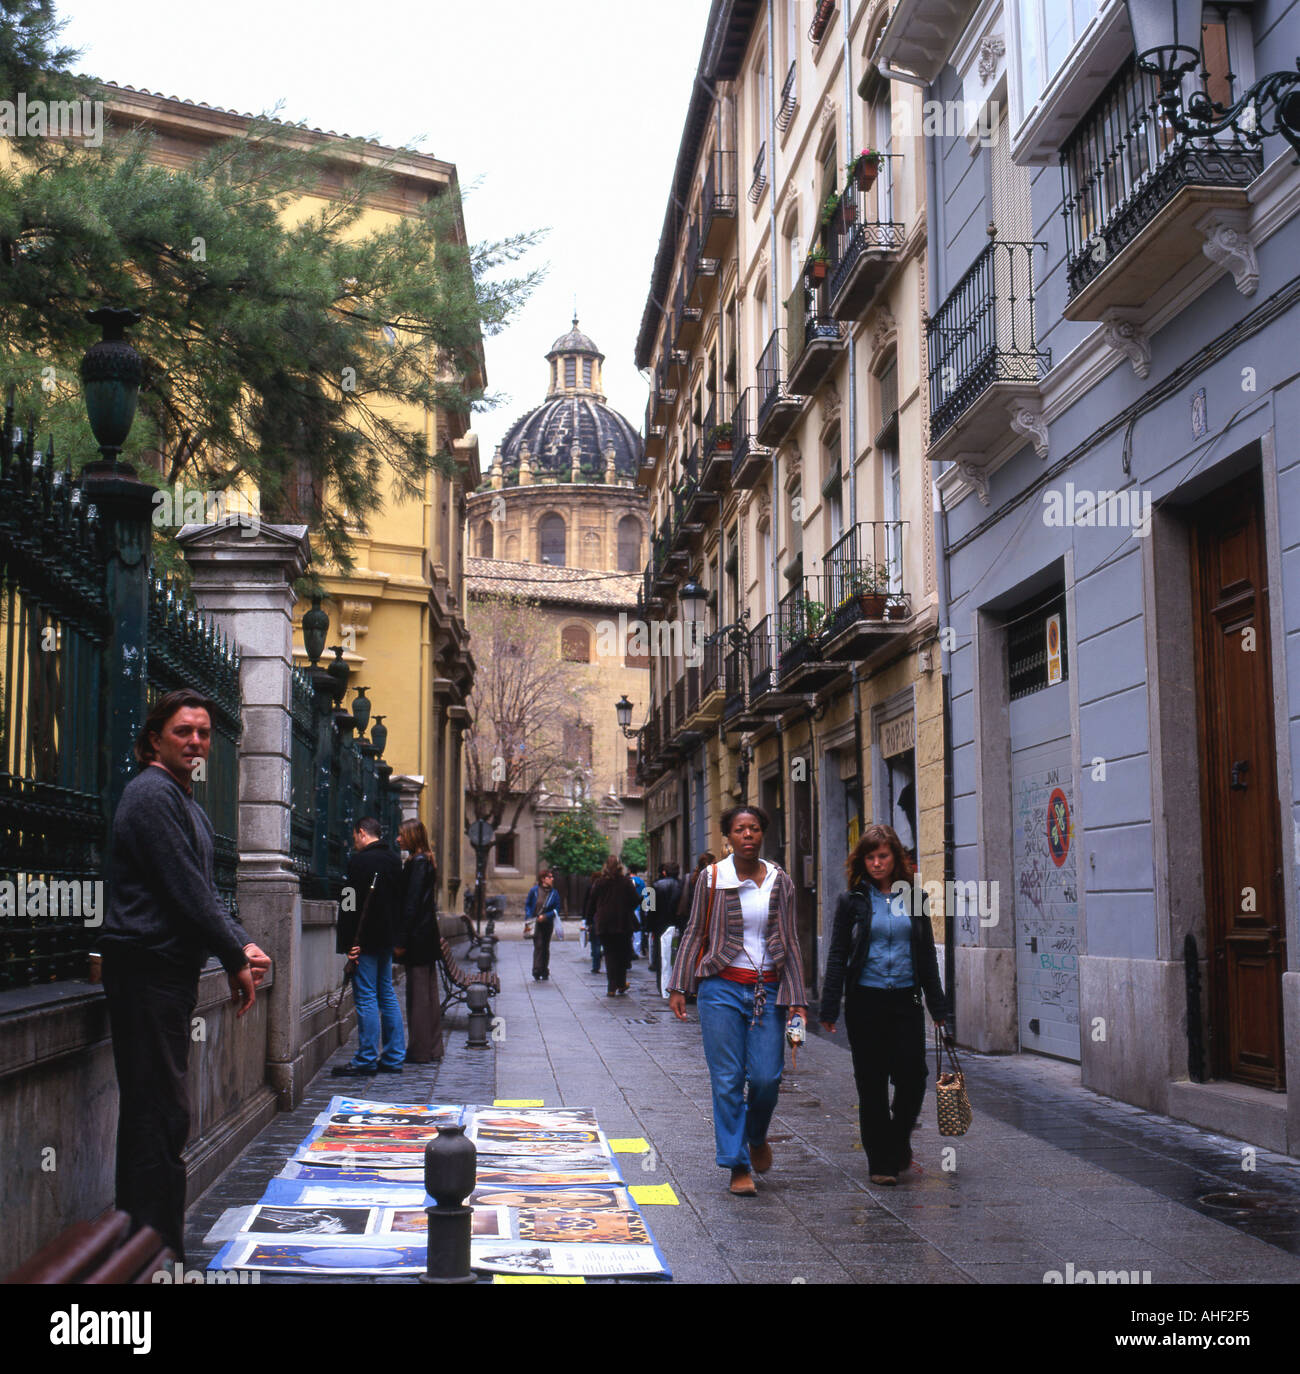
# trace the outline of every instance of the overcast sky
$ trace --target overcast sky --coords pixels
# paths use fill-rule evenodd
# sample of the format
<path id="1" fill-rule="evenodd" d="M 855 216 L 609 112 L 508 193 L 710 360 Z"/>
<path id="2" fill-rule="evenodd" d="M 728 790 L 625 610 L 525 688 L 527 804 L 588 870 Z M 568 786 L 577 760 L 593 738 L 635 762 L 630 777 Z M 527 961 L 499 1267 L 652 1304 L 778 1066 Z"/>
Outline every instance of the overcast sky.
<path id="1" fill-rule="evenodd" d="M 486 343 L 489 389 L 503 396 L 502 406 L 475 417 L 485 466 L 508 424 L 546 395 L 545 350 L 569 326 L 576 296 L 581 325 L 606 355 L 605 383 L 610 402 L 641 429 L 648 390 L 632 359 L 678 144 L 709 7 L 706 0 L 479 0 L 454 4 L 441 0 L 228 0 L 218 5 L 177 4 L 175 0 L 59 0 L 65 42 L 84 51 L 78 68 L 99 78 L 243 112 L 260 113 L 283 101 L 282 118 L 396 145 L 419 140 L 420 150 L 456 164 L 466 194 L 465 217 L 471 239 L 488 240 L 533 227 L 551 231 L 528 261 L 548 266 L 547 278 L 507 331 Z"/>

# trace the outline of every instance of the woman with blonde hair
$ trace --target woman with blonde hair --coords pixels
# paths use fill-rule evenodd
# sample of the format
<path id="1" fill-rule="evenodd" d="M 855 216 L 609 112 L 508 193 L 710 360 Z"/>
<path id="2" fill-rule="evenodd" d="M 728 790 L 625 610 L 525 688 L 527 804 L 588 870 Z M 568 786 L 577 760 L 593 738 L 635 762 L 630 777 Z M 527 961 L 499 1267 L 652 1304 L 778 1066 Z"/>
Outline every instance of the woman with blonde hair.
<path id="1" fill-rule="evenodd" d="M 926 1040 L 922 996 L 937 1026 L 944 1026 L 949 1007 L 940 981 L 928 903 L 921 889 L 913 884 L 913 870 L 896 832 L 887 825 L 869 825 L 846 862 L 847 890 L 839 897 L 834 916 L 819 1019 L 824 1029 L 833 1033 L 844 995 L 845 1019 L 859 1099 L 860 1134 L 872 1183 L 891 1187 L 912 1164 L 910 1134 L 920 1115 L 927 1075 Z M 891 1108 L 889 1093 L 891 1080 L 895 1089 Z"/>
<path id="2" fill-rule="evenodd" d="M 415 819 L 405 821 L 399 830 L 398 847 L 408 855 L 403 871 L 400 924 L 394 954 L 405 965 L 408 1042 L 406 1057 L 407 1063 L 426 1063 L 443 1058 L 438 968 L 440 957 L 440 935 L 436 904 L 437 870 L 423 823 Z"/>

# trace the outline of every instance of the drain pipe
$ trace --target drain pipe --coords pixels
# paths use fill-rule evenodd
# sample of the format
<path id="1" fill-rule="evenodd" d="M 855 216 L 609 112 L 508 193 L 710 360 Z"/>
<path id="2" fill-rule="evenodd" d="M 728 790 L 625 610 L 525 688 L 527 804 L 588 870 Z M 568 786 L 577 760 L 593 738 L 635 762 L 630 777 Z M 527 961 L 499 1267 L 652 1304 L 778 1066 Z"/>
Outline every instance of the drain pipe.
<path id="1" fill-rule="evenodd" d="M 943 839 L 945 895 L 944 911 L 945 989 L 950 1007 L 950 1034 L 957 1036 L 956 974 L 955 963 L 956 932 L 954 904 L 946 898 L 954 892 L 955 866 L 952 717 L 951 704 L 951 660 L 946 644 L 952 638 L 942 632 L 949 626 L 950 598 L 948 543 L 948 512 L 932 479 L 933 502 L 939 528 L 940 553 L 938 575 L 943 744 L 944 772 L 944 806 Z"/>
<path id="2" fill-rule="evenodd" d="M 850 324 L 848 359 L 848 385 L 849 389 L 848 422 L 849 483 L 849 527 L 854 528 L 857 522 L 857 438 L 856 337 Z M 853 102 L 855 94 L 852 77 L 850 28 L 852 7 L 851 0 L 845 0 L 843 7 L 846 152 L 845 162 L 853 159 L 854 135 Z"/>
<path id="3" fill-rule="evenodd" d="M 769 124 L 764 133 L 768 155 L 769 251 L 772 268 L 772 281 L 769 296 L 770 336 L 774 336 L 778 326 L 777 299 L 780 287 L 780 268 L 777 250 L 776 180 L 775 67 L 773 0 L 767 0 L 767 58 L 769 90 Z M 771 505 L 771 533 L 773 555 L 779 552 L 780 515 L 778 450 L 774 447 L 771 459 L 772 500 Z M 769 571 L 771 612 L 774 618 L 780 600 L 779 557 L 774 556 Z"/>

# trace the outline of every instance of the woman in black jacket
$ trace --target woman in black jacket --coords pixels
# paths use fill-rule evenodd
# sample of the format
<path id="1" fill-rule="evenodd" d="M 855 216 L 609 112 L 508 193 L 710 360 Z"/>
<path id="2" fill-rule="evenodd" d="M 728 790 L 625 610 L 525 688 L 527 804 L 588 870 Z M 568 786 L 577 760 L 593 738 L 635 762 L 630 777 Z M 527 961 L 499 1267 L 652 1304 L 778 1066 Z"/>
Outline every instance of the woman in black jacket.
<path id="1" fill-rule="evenodd" d="M 617 858 L 611 854 L 589 890 L 584 910 L 584 919 L 602 942 L 606 965 L 607 997 L 627 995 L 628 989 L 627 978 L 632 956 L 631 939 L 640 898 L 634 885 Z"/>
<path id="2" fill-rule="evenodd" d="M 408 820 L 401 826 L 397 845 L 408 854 L 403 873 L 401 914 L 394 956 L 405 964 L 408 1041 L 406 1059 L 407 1063 L 427 1063 L 443 1058 L 437 965 L 440 959 L 440 935 L 436 907 L 437 872 L 424 825 L 419 820 Z"/>
<path id="3" fill-rule="evenodd" d="M 846 983 L 845 1017 L 859 1098 L 860 1130 L 872 1183 L 889 1186 L 912 1165 L 910 1136 L 923 1103 L 927 1071 L 922 995 L 935 1023 L 942 1028 L 949 1010 L 940 980 L 928 905 L 921 890 L 912 885 L 911 868 L 895 830 L 885 825 L 869 825 L 846 863 L 848 888 L 836 905 L 819 1019 L 824 1029 L 833 1033 Z M 889 1081 L 895 1085 L 891 1114 Z"/>

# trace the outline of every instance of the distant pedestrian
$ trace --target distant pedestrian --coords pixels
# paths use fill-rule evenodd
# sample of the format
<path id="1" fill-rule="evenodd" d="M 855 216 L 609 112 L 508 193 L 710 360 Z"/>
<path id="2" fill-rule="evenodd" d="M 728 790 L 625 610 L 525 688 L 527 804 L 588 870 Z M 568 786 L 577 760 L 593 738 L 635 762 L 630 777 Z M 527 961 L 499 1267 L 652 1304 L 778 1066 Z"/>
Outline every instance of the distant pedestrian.
<path id="1" fill-rule="evenodd" d="M 661 938 L 665 930 L 672 926 L 682 891 L 682 883 L 677 874 L 678 866 L 674 863 L 664 863 L 659 866 L 659 874 L 653 886 L 655 896 L 650 923 L 650 954 L 648 966 L 650 972 L 657 973 L 661 971 L 663 962 L 661 954 Z"/>
<path id="2" fill-rule="evenodd" d="M 255 993 L 271 962 L 227 909 L 213 880 L 214 830 L 207 815 L 192 795 L 192 780 L 199 764 L 210 757 L 211 704 L 198 692 L 183 690 L 165 694 L 151 709 L 135 743 L 136 758 L 144 767 L 125 787 L 113 817 L 108 907 L 98 942 L 119 1093 L 116 1169 L 116 1204 L 138 1227 L 151 1226 L 183 1261 L 186 1171 L 183 1155 L 190 1128 L 188 1061 L 200 972 L 211 951 L 222 961 L 239 1019 L 255 1004 Z"/>
<path id="3" fill-rule="evenodd" d="M 408 819 L 400 828 L 397 846 L 408 855 L 402 873 L 401 916 L 394 956 L 405 968 L 408 1042 L 405 1063 L 425 1063 L 441 1060 L 444 1054 L 438 974 L 440 955 L 440 933 L 437 909 L 437 869 L 423 822 Z"/>
<path id="4" fill-rule="evenodd" d="M 590 875 L 584 900 L 583 911 L 583 925 L 587 932 L 588 943 L 592 960 L 592 975 L 600 975 L 604 952 L 603 945 L 593 917 L 590 901 L 590 888 L 601 875 L 598 871 Z"/>
<path id="5" fill-rule="evenodd" d="M 896 831 L 886 825 L 868 825 L 845 865 L 848 888 L 839 898 L 835 909 L 819 1020 L 833 1034 L 845 987 L 845 1018 L 859 1100 L 860 1132 L 872 1183 L 889 1187 L 913 1164 L 910 1137 L 923 1103 L 927 1075 L 926 1042 L 922 996 L 937 1026 L 944 1027 L 949 1007 L 940 981 L 928 903 L 922 891 L 912 885 L 912 869 Z M 891 1080 L 894 1087 L 892 1110 L 888 1091 Z"/>
<path id="6" fill-rule="evenodd" d="M 610 855 L 588 893 L 585 915 L 602 943 L 606 965 L 607 997 L 624 996 L 628 991 L 627 977 L 631 961 L 631 935 L 634 928 L 638 899 L 635 887 L 615 855 Z"/>
<path id="7" fill-rule="evenodd" d="M 356 966 L 353 984 L 358 1030 L 358 1046 L 352 1061 L 331 1071 L 334 1076 L 368 1076 L 379 1072 L 401 1074 L 406 1048 L 401 1012 L 392 981 L 393 954 L 400 917 L 402 875 L 399 857 L 381 836 L 381 828 L 375 817 L 364 817 L 355 823 L 352 853 L 346 866 L 340 905 L 336 948 Z"/>
<path id="8" fill-rule="evenodd" d="M 741 805 L 722 814 L 722 830 L 732 849 L 731 855 L 703 871 L 697 879 L 691 914 L 672 972 L 670 1007 L 677 1019 L 686 1020 L 685 995 L 696 991 L 704 1050 L 711 1077 L 717 1165 L 730 1169 L 730 1192 L 747 1197 L 757 1193 L 752 1172 L 765 1173 L 772 1165 L 772 1152 L 767 1136 L 783 1070 L 785 1024 L 790 1017 L 805 1014 L 806 999 L 796 920 L 794 883 L 782 869 L 760 857 L 768 815 L 758 806 Z"/>
<path id="9" fill-rule="evenodd" d="M 554 874 L 549 868 L 541 868 L 537 874 L 537 881 L 527 895 L 525 903 L 525 920 L 533 922 L 533 937 L 534 949 L 532 973 L 535 981 L 549 980 L 549 964 L 550 944 L 554 932 L 555 922 L 561 911 L 561 899 L 554 885 Z"/>
<path id="10" fill-rule="evenodd" d="M 650 889 L 641 875 L 643 866 L 636 863 L 629 863 L 626 869 L 637 892 L 638 902 L 636 917 L 636 925 L 633 937 L 633 950 L 636 955 L 645 955 L 648 951 L 650 913 L 648 909 L 647 894 Z"/>

